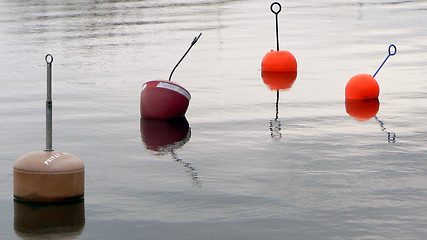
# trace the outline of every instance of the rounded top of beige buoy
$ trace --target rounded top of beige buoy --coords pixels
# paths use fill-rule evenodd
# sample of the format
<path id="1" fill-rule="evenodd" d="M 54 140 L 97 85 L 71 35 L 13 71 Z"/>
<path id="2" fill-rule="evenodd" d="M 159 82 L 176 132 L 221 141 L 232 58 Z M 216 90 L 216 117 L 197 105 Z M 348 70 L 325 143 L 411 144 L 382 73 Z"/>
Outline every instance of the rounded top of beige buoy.
<path id="1" fill-rule="evenodd" d="M 60 151 L 40 150 L 33 152 L 27 153 L 16 160 L 14 166 L 14 196 L 15 200 L 33 202 L 58 202 L 69 201 L 83 198 L 84 194 L 84 165 L 80 158 L 70 153 Z"/>
<path id="2" fill-rule="evenodd" d="M 40 150 L 32 152 L 26 154 L 17 159 L 14 164 L 14 168 L 18 170 L 28 171 L 45 172 L 64 172 L 78 170 L 83 169 L 84 165 L 81 159 L 74 155 L 70 153 L 65 152 L 56 150 L 49 151 Z"/>

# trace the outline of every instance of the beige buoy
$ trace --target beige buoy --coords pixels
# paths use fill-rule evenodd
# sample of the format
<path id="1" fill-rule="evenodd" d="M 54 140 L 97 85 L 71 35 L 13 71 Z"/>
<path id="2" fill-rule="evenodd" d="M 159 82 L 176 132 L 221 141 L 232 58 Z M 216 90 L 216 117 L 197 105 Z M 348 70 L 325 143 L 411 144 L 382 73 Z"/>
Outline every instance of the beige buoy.
<path id="1" fill-rule="evenodd" d="M 79 158 L 72 154 L 60 151 L 48 151 L 40 150 L 23 155 L 15 162 L 13 171 L 14 177 L 14 196 L 17 200 L 41 202 L 51 202 L 71 200 L 82 198 L 84 194 L 84 164 Z"/>
<path id="2" fill-rule="evenodd" d="M 53 58 L 49 53 L 45 59 L 47 63 L 47 87 L 46 114 L 46 149 L 28 153 L 16 160 L 13 168 L 14 194 L 14 198 L 21 201 L 44 202 L 57 202 L 81 199 L 84 195 L 84 164 L 78 157 L 70 153 L 58 151 L 52 149 L 52 111 L 51 88 L 51 65 Z"/>

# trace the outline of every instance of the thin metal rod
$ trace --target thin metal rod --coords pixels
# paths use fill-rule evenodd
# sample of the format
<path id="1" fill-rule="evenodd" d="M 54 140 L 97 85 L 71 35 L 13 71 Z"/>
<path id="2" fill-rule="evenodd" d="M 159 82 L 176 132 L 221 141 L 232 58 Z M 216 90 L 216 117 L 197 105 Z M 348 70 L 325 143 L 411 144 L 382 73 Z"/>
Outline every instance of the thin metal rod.
<path id="1" fill-rule="evenodd" d="M 395 55 L 397 53 L 397 49 L 395 45 L 393 44 L 391 44 L 388 49 L 388 55 L 380 66 L 377 70 L 373 76 L 374 77 L 376 76 L 379 71 L 388 59 L 391 56 Z M 393 47 L 393 52 L 392 50 Z"/>
<path id="2" fill-rule="evenodd" d="M 277 91 L 276 102 L 276 115 L 275 120 L 279 119 L 278 118 L 279 110 L 279 91 Z"/>
<path id="3" fill-rule="evenodd" d="M 276 2 L 273 2 L 270 7 L 270 10 L 275 14 L 276 26 L 276 37 L 277 51 L 279 51 L 279 41 L 278 30 L 279 32 L 278 23 L 278 15 L 281 10 L 281 6 L 280 3 Z M 274 11 L 274 5 L 278 5 L 279 7 L 280 8 L 276 11 Z"/>
<path id="4" fill-rule="evenodd" d="M 51 54 L 47 54 L 45 58 L 45 60 L 47 64 L 47 89 L 46 110 L 46 147 L 45 151 L 53 151 L 52 146 L 52 67 L 53 57 Z"/>
<path id="5" fill-rule="evenodd" d="M 170 74 L 169 79 L 170 82 L 171 80 L 171 78 L 173 73 L 177 67 L 181 62 L 193 46 L 198 40 L 202 34 L 201 32 L 197 37 L 194 38 L 190 46 L 183 56 L 175 66 Z"/>

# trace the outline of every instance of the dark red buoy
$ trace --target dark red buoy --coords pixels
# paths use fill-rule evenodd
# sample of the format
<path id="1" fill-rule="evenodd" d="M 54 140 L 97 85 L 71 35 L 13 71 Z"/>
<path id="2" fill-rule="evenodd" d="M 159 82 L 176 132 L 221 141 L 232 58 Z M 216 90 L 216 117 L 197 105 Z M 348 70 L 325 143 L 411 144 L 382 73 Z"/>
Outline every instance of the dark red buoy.
<path id="1" fill-rule="evenodd" d="M 189 92 L 181 86 L 175 83 L 170 81 L 158 80 L 154 80 L 145 83 L 141 92 L 140 105 L 141 116 L 145 118 L 157 118 L 161 119 L 181 117 L 184 116 L 187 110 L 191 96 Z"/>
<path id="2" fill-rule="evenodd" d="M 202 33 L 194 38 L 190 46 L 183 56 L 175 66 L 172 71 L 169 77 L 169 81 L 159 80 L 149 81 L 143 84 L 140 100 L 140 113 L 142 118 L 153 118 L 160 119 L 175 118 L 184 116 L 187 110 L 191 96 L 189 92 L 184 88 L 176 83 L 171 82 L 172 75 L 176 68 L 200 37 Z"/>

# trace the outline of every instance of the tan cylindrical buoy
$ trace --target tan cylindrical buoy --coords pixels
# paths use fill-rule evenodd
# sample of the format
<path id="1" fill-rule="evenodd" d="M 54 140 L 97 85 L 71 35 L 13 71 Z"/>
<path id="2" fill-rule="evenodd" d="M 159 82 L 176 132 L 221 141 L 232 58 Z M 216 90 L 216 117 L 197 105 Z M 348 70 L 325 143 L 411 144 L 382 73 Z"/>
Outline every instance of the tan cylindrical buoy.
<path id="1" fill-rule="evenodd" d="M 84 165 L 81 159 L 70 153 L 59 151 L 45 151 L 41 150 L 25 154 L 17 159 L 14 165 L 13 171 L 14 183 L 14 196 L 15 200 L 41 202 L 55 202 L 73 200 L 83 198 L 84 194 Z"/>
<path id="2" fill-rule="evenodd" d="M 14 226 L 15 234 L 22 239 L 78 239 L 83 232 L 85 224 L 85 215 L 84 202 L 83 199 L 78 201 L 63 203 L 48 204 L 44 203 L 33 203 L 14 201 Z"/>
<path id="3" fill-rule="evenodd" d="M 80 199 L 84 197 L 84 165 L 81 159 L 70 153 L 58 151 L 52 149 L 52 85 L 52 68 L 53 56 L 48 54 L 44 57 L 47 64 L 47 88 L 46 111 L 46 149 L 25 154 L 15 161 L 13 170 L 14 184 L 14 198 L 21 201 L 42 202 L 59 202 Z"/>

